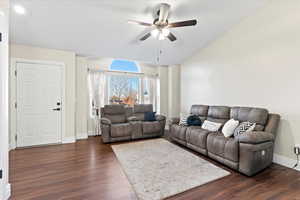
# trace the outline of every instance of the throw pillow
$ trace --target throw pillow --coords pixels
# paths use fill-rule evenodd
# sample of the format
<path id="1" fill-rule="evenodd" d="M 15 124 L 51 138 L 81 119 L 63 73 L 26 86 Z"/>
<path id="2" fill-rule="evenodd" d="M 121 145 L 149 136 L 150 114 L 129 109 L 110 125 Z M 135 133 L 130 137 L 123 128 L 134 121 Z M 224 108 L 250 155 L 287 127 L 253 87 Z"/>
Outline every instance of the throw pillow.
<path id="1" fill-rule="evenodd" d="M 201 118 L 200 120 L 199 116 L 195 115 L 192 115 L 188 117 L 187 120 L 187 124 L 190 126 L 201 126 L 202 125 Z"/>
<path id="2" fill-rule="evenodd" d="M 180 116 L 180 120 L 179 125 L 182 126 L 188 126 L 187 121 L 188 115 L 186 114 L 181 113 Z"/>
<path id="3" fill-rule="evenodd" d="M 156 112 L 145 112 L 144 115 L 144 120 L 147 121 L 156 121 L 156 117 L 155 116 Z"/>
<path id="4" fill-rule="evenodd" d="M 207 120 L 206 119 L 202 125 L 202 128 L 212 132 L 215 132 L 219 130 L 222 125 L 221 123 L 212 122 Z"/>
<path id="5" fill-rule="evenodd" d="M 231 137 L 234 133 L 235 129 L 239 126 L 239 121 L 232 119 L 230 119 L 230 120 L 226 122 L 222 129 L 222 132 L 225 137 Z"/>
<path id="6" fill-rule="evenodd" d="M 238 137 L 238 136 L 243 134 L 254 130 L 255 128 L 256 123 L 255 125 L 255 123 L 247 122 L 243 122 L 235 129 L 234 133 L 234 137 Z"/>

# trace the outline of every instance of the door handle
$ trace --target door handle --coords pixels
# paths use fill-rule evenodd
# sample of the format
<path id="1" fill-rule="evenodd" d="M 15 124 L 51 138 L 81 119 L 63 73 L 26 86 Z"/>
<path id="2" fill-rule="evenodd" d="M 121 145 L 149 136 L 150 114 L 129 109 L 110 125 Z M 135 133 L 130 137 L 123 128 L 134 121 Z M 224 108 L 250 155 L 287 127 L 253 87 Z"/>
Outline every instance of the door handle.
<path id="1" fill-rule="evenodd" d="M 58 108 L 54 108 L 56 109 L 53 109 L 53 111 L 60 111 L 62 109 Z"/>

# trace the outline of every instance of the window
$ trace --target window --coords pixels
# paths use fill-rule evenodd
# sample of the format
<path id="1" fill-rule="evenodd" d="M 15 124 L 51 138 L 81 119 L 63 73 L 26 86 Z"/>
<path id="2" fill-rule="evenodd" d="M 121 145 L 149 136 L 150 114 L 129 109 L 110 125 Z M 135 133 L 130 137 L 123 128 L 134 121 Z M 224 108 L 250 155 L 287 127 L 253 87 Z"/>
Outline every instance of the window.
<path id="1" fill-rule="evenodd" d="M 140 73 L 140 68 L 135 62 L 119 60 L 114 60 L 109 67 L 110 71 L 104 71 L 90 70 L 88 76 L 89 84 L 90 106 L 90 111 L 91 117 L 97 117 L 99 113 L 101 107 L 108 104 L 121 104 L 131 106 L 131 107 L 136 104 L 152 104 L 155 111 L 159 112 L 160 85 L 157 75 L 145 75 Z"/>
<path id="2" fill-rule="evenodd" d="M 132 61 L 120 60 L 113 60 L 111 65 L 110 66 L 110 70 L 117 71 L 129 72 L 133 72 L 137 73 L 140 72 L 139 68 L 136 64 L 136 63 Z"/>
<path id="3" fill-rule="evenodd" d="M 140 82 L 140 77 L 137 76 L 133 74 L 113 74 L 109 76 L 108 85 L 108 99 L 110 104 L 124 104 L 129 106 L 133 106 L 133 105 L 141 102 L 140 96 L 139 93 L 141 87 Z M 135 73 L 140 72 L 139 68 L 136 64 L 135 62 L 123 60 L 113 60 L 112 64 L 110 66 L 110 70 L 115 71 L 128 72 Z"/>

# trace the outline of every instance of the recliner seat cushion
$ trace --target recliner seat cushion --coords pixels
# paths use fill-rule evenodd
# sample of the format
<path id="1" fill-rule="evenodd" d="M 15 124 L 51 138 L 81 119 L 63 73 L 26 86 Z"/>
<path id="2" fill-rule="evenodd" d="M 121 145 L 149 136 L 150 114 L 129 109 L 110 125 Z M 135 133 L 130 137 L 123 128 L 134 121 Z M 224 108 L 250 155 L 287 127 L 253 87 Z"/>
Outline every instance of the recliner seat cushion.
<path id="1" fill-rule="evenodd" d="M 171 126 L 171 129 L 172 137 L 174 137 L 183 141 L 186 141 L 186 132 L 187 128 L 186 126 L 182 126 L 174 124 L 174 125 Z"/>
<path id="2" fill-rule="evenodd" d="M 111 132 L 110 130 L 111 137 L 119 137 L 130 136 L 132 131 L 132 128 L 130 124 L 128 123 L 123 123 L 119 124 L 115 124 L 111 125 Z"/>
<path id="3" fill-rule="evenodd" d="M 199 127 L 188 127 L 186 131 L 186 139 L 187 143 L 197 146 L 203 149 L 207 149 L 206 148 L 207 135 L 209 134 L 209 131 L 206 130 Z"/>
<path id="4" fill-rule="evenodd" d="M 158 121 L 155 121 L 151 122 L 142 122 L 143 132 L 143 134 L 150 134 L 157 133 L 161 131 L 161 126 L 159 122 Z"/>
<path id="5" fill-rule="evenodd" d="M 231 161 L 236 162 L 238 162 L 238 156 L 239 150 L 238 141 L 231 137 L 232 138 L 227 138 L 220 132 L 215 132 L 217 133 L 212 133 L 208 134 L 207 139 L 207 148 L 208 152 L 212 153 L 219 156 Z"/>

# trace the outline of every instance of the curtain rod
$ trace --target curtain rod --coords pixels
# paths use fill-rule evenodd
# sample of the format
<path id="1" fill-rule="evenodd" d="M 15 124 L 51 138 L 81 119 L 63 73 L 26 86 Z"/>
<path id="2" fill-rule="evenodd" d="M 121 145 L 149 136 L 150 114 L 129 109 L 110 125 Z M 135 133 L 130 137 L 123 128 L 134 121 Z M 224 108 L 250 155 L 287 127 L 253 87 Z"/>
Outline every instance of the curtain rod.
<path id="1" fill-rule="evenodd" d="M 134 75 L 145 75 L 145 73 L 137 72 L 132 72 L 120 71 L 106 70 L 96 69 L 92 69 L 88 68 L 88 71 L 98 72 L 102 72 L 115 73 L 131 74 Z M 157 76 L 159 75 L 157 74 L 151 74 Z"/>

